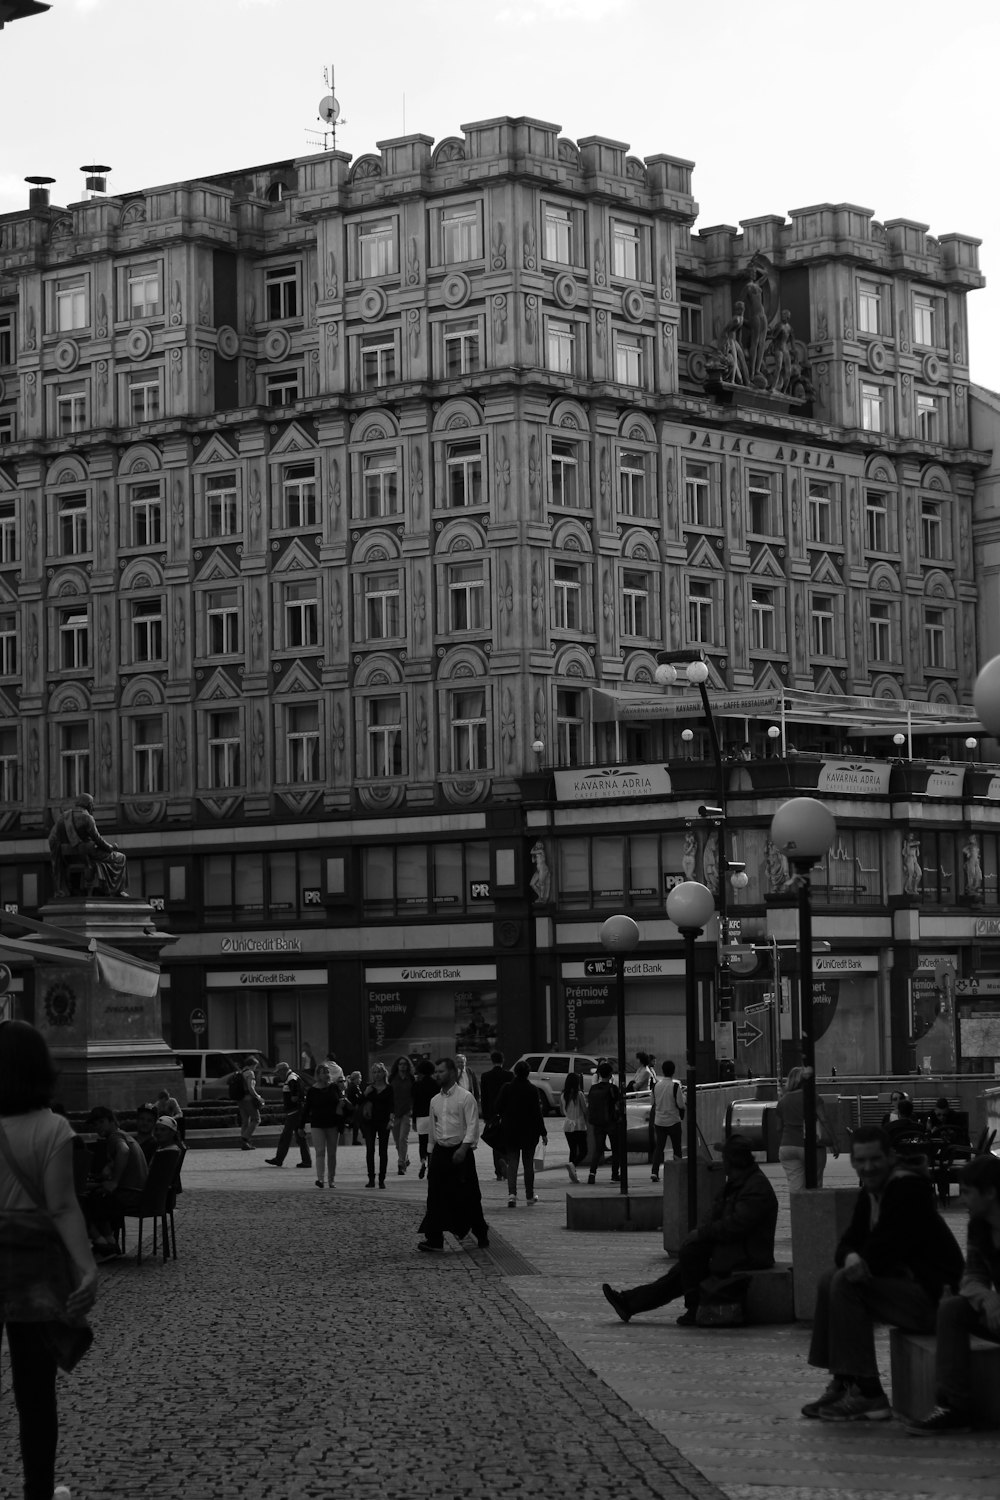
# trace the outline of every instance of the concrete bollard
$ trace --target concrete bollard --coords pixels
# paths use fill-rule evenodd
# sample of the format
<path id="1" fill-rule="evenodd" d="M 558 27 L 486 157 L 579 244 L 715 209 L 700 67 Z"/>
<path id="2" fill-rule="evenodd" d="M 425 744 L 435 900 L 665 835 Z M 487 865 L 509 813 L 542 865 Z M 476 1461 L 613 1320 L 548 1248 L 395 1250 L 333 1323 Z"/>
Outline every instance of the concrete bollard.
<path id="1" fill-rule="evenodd" d="M 668 1254 L 676 1256 L 683 1240 L 689 1231 L 688 1214 L 687 1207 L 688 1159 L 664 1161 L 662 1168 L 663 1188 L 663 1245 Z M 697 1165 L 697 1193 L 699 1222 L 707 1216 L 714 1201 L 721 1193 L 726 1183 L 722 1161 L 708 1162 L 699 1158 Z"/>
<path id="2" fill-rule="evenodd" d="M 795 1314 L 797 1319 L 811 1321 L 814 1314 L 818 1281 L 824 1272 L 833 1268 L 836 1246 L 849 1223 L 857 1200 L 858 1190 L 853 1188 L 825 1188 L 798 1191 L 789 1195 L 791 1227 Z"/>

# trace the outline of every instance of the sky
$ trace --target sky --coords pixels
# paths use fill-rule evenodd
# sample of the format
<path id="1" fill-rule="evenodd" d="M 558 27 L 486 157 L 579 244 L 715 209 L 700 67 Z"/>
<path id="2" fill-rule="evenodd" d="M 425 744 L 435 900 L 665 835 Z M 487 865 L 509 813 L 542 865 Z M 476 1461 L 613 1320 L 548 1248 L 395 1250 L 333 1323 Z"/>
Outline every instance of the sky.
<path id="1" fill-rule="evenodd" d="M 960 232 L 983 240 L 979 263 L 990 284 L 968 298 L 972 380 L 1000 391 L 1000 194 L 997 190 L 996 68 L 1000 52 L 1000 7 L 995 0 L 967 0 L 951 9 L 934 0 L 715 0 L 491 0 L 381 0 L 377 6 L 326 0 L 54 0 L 49 13 L 0 30 L 0 88 L 6 124 L 0 144 L 0 213 L 27 207 L 26 174 L 54 176 L 53 203 L 66 204 L 84 197 L 81 163 L 110 163 L 109 192 L 124 192 L 321 151 L 318 103 L 328 91 L 323 69 L 333 67 L 342 115 L 336 146 L 356 157 L 407 131 L 442 139 L 466 123 L 502 115 L 529 115 L 558 124 L 570 139 L 596 134 L 627 142 L 635 155 L 669 154 L 693 160 L 700 228 L 827 202 L 848 202 L 874 210 L 876 219 L 906 218 L 927 224 L 932 235 Z"/>

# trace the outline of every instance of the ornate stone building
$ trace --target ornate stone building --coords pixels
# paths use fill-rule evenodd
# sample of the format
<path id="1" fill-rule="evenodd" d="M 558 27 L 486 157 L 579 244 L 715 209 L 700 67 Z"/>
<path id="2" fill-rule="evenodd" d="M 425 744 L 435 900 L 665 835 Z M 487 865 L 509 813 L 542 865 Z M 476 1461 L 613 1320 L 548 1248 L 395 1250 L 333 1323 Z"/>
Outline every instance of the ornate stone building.
<path id="1" fill-rule="evenodd" d="M 634 985 L 634 1043 L 673 1052 L 682 1044 L 679 945 L 663 914 L 664 887 L 690 864 L 707 875 L 718 853 L 693 810 L 718 785 L 700 710 L 655 685 L 657 654 L 703 653 L 725 740 L 750 761 L 729 771 L 727 848 L 747 858 L 742 938 L 767 943 L 783 884 L 764 834 L 771 811 L 813 764 L 843 823 L 840 858 L 827 861 L 828 935 L 866 962 L 830 1054 L 842 1068 L 913 1062 L 912 980 L 936 932 L 919 915 L 962 907 L 969 924 L 948 946 L 957 976 L 984 967 L 973 924 L 1000 899 L 992 799 L 945 777 L 943 802 L 913 791 L 909 768 L 847 774 L 897 731 L 916 760 L 962 745 L 978 658 L 973 491 L 990 455 L 971 447 L 965 294 L 981 284 L 975 240 L 838 204 L 693 231 L 692 163 L 595 137 L 572 143 L 543 121 L 504 118 L 467 125 L 459 138 L 402 137 L 355 161 L 338 152 L 56 208 L 36 185 L 27 211 L 0 217 L 0 894 L 32 916 L 49 893 L 43 841 L 55 809 L 87 789 L 179 941 L 166 953 L 170 1039 L 191 1046 L 190 1010 L 208 1007 L 208 1044 L 284 1051 L 333 1041 L 342 1053 L 563 1043 L 606 1047 L 607 986 L 580 983 L 603 914 L 632 908 L 657 956 Z M 915 820 L 926 843 L 920 881 L 908 891 L 898 823 Z M 961 850 L 973 829 L 982 847 L 979 889 L 962 888 Z M 626 786 L 561 773 L 621 765 L 649 770 Z M 711 1053 L 712 965 L 706 958 L 704 1047 Z"/>

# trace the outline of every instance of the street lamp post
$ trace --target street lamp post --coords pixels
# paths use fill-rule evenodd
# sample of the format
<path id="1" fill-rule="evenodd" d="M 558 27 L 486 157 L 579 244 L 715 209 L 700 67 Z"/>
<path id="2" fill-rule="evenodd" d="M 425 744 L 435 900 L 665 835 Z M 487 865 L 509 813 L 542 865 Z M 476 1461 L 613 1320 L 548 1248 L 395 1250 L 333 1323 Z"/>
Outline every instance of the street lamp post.
<path id="1" fill-rule="evenodd" d="M 685 946 L 686 1052 L 687 1183 L 688 1227 L 692 1231 L 697 1225 L 697 1043 L 698 1023 L 697 984 L 695 968 L 695 942 L 715 911 L 715 900 L 711 890 L 697 881 L 684 881 L 669 892 L 666 903 L 667 916 L 680 930 Z"/>
<path id="2" fill-rule="evenodd" d="M 625 1106 L 626 1035 L 625 1030 L 625 964 L 627 954 L 633 951 L 640 941 L 640 930 L 635 920 L 623 913 L 607 918 L 600 928 L 600 939 L 605 951 L 613 955 L 616 963 L 616 997 L 619 1086 L 621 1097 L 621 1117 L 618 1123 L 618 1153 L 621 1196 L 628 1197 L 627 1120 Z"/>
<path id="3" fill-rule="evenodd" d="M 804 1072 L 803 1092 L 805 1165 L 805 1184 L 807 1189 L 817 1187 L 815 1041 L 813 1006 L 811 894 L 810 872 L 817 861 L 832 844 L 836 833 L 836 821 L 826 806 L 812 797 L 792 798 L 780 807 L 772 819 L 770 831 L 772 842 L 788 859 L 795 872 L 798 894 L 802 1052 Z"/>

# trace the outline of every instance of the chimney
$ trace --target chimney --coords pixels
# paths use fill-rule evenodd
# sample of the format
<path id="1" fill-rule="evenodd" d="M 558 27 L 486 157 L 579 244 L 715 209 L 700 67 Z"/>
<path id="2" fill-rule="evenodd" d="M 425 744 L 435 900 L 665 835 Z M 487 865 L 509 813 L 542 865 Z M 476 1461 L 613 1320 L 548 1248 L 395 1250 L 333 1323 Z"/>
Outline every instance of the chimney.
<path id="1" fill-rule="evenodd" d="M 38 212 L 48 209 L 50 201 L 48 186 L 57 179 L 47 176 L 29 176 L 24 179 L 30 185 L 29 202 L 29 211 Z"/>
<path id="2" fill-rule="evenodd" d="M 112 169 L 108 166 L 97 164 L 81 166 L 80 171 L 86 174 L 85 185 L 85 190 L 90 192 L 92 198 L 98 197 L 105 194 L 107 190 L 106 176 Z"/>

